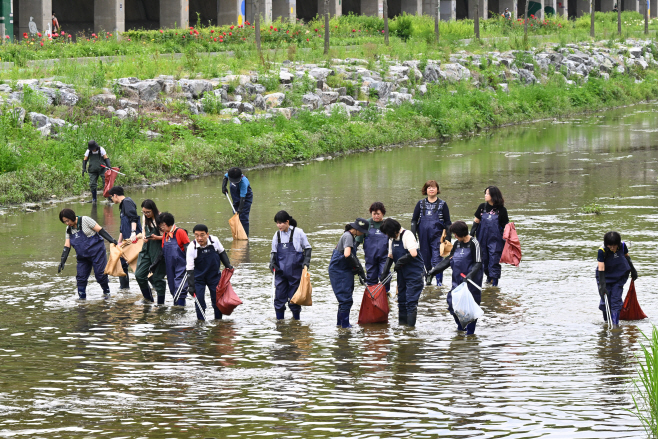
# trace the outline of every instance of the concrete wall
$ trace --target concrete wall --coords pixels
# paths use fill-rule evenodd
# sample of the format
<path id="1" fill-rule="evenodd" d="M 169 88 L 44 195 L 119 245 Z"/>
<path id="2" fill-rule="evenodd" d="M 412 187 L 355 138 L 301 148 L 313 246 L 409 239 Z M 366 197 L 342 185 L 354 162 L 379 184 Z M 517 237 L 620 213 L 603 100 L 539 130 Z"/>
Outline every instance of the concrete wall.
<path id="1" fill-rule="evenodd" d="M 328 5 L 329 12 L 330 16 L 338 16 L 342 15 L 342 9 L 341 0 L 329 0 Z M 324 15 L 324 6 L 325 0 L 317 0 L 317 5 L 318 3 L 317 10 L 319 15 Z"/>
<path id="2" fill-rule="evenodd" d="M 405 13 L 412 15 L 422 15 L 422 0 L 400 0 L 400 10 L 399 14 L 394 15 L 399 15 Z M 389 1 L 389 16 L 391 16 L 390 5 Z"/>
<path id="3" fill-rule="evenodd" d="M 97 33 L 104 31 L 113 33 L 125 31 L 125 13 L 124 0 L 94 0 L 94 31 Z"/>
<path id="4" fill-rule="evenodd" d="M 488 0 L 468 0 L 468 18 L 475 19 L 476 9 L 478 9 L 480 18 L 488 18 Z M 475 7 L 478 5 L 479 9 Z"/>
<path id="5" fill-rule="evenodd" d="M 640 12 L 644 10 L 644 8 L 640 8 L 639 0 L 621 0 L 623 4 L 623 11 L 633 11 Z"/>
<path id="6" fill-rule="evenodd" d="M 18 3 L 18 7 L 19 17 L 15 17 L 15 27 L 19 27 L 17 32 L 21 40 L 23 33 L 29 33 L 29 27 L 30 17 L 34 17 L 32 21 L 36 24 L 38 31 L 43 33 L 48 27 L 49 23 L 52 26 L 51 22 L 52 6 L 51 0 L 20 0 Z M 17 19 L 18 21 L 18 26 L 16 26 Z"/>
<path id="7" fill-rule="evenodd" d="M 570 0 L 556 0 L 556 15 L 559 15 L 566 18 L 568 17 L 568 1 Z"/>
<path id="8" fill-rule="evenodd" d="M 512 15 L 512 19 L 514 20 L 520 16 L 518 11 L 517 8 L 517 4 L 516 0 L 499 0 L 498 6 L 499 5 L 498 11 L 499 15 L 504 13 L 507 7 Z"/>
<path id="9" fill-rule="evenodd" d="M 455 0 L 440 0 L 440 19 L 444 21 L 448 21 L 457 19 L 457 10 L 458 2 Z M 437 0 L 422 0 L 422 15 L 429 15 L 433 17 L 436 15 Z M 459 4 L 460 3 L 464 4 L 466 0 L 460 0 Z"/>
<path id="10" fill-rule="evenodd" d="M 308 21 L 312 19 L 317 15 L 319 10 L 318 7 L 318 2 L 314 1 L 300 1 L 297 5 L 297 17 L 301 20 Z"/>
<path id="11" fill-rule="evenodd" d="M 600 0 L 600 5 L 601 6 L 597 5 L 597 11 L 606 12 L 611 12 L 614 8 L 614 6 L 616 2 L 616 0 Z"/>
<path id="12" fill-rule="evenodd" d="M 217 0 L 217 23 L 220 25 L 232 24 L 243 25 L 245 20 L 246 8 L 246 0 Z"/>
<path id="13" fill-rule="evenodd" d="M 218 0 L 189 0 L 189 20 L 190 26 L 196 26 L 201 25 L 205 26 L 212 25 L 217 25 L 218 13 Z"/>
<path id="14" fill-rule="evenodd" d="M 272 0 L 258 0 L 258 6 L 261 22 L 262 23 L 267 23 L 272 21 Z M 246 20 L 252 23 L 256 22 L 255 21 L 256 11 L 255 12 L 256 6 L 254 0 L 246 0 Z"/>
<path id="15" fill-rule="evenodd" d="M 165 28 L 183 28 L 189 26 L 189 0 L 160 0 L 160 27 Z"/>
<path id="16" fill-rule="evenodd" d="M 658 17 L 658 0 L 651 0 L 650 3 L 650 16 L 651 18 L 655 18 Z M 656 54 L 653 55 L 656 56 Z"/>
<path id="17" fill-rule="evenodd" d="M 361 15 L 361 0 L 342 0 L 341 11 L 342 15 L 347 15 L 351 13 L 355 15 Z M 323 0 L 319 0 L 319 5 L 321 4 Z M 318 6 L 319 9 L 322 9 L 322 7 Z"/>
<path id="18" fill-rule="evenodd" d="M 585 14 L 589 14 L 590 12 L 590 1 L 588 0 L 571 0 L 576 2 L 576 17 L 580 17 Z"/>
<path id="19" fill-rule="evenodd" d="M 369 16 L 375 16 L 383 19 L 383 0 L 360 0 L 361 6 L 361 14 Z"/>
<path id="20" fill-rule="evenodd" d="M 287 21 L 295 22 L 297 16 L 296 5 L 296 0 L 272 0 L 272 16 L 273 20 L 280 18 Z"/>

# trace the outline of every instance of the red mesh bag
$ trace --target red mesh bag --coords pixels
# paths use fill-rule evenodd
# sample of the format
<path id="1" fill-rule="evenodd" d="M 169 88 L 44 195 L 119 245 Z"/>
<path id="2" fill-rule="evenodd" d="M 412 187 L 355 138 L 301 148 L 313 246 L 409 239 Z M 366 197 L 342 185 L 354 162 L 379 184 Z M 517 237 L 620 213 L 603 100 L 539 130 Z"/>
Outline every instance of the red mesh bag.
<path id="1" fill-rule="evenodd" d="M 388 319 L 389 307 L 388 300 L 384 284 L 380 283 L 379 284 L 367 286 L 364 293 L 359 314 L 358 323 L 360 324 L 375 323 L 387 323 Z"/>
<path id="2" fill-rule="evenodd" d="M 105 181 L 103 193 L 103 197 L 109 197 L 109 191 L 113 187 L 118 174 L 108 169 L 107 169 L 104 174 Z M 115 171 L 119 171 L 121 169 L 117 167 L 111 168 Z"/>
<path id="3" fill-rule="evenodd" d="M 222 273 L 220 281 L 216 289 L 216 304 L 223 315 L 230 315 L 236 307 L 242 303 L 242 302 L 234 291 L 230 282 L 230 278 L 233 276 L 234 269 L 224 269 Z"/>
<path id="4" fill-rule="evenodd" d="M 637 300 L 636 290 L 634 285 L 634 281 L 631 281 L 630 287 L 625 299 L 620 315 L 620 320 L 641 320 L 647 318 L 647 316 L 642 310 Z"/>
<path id="5" fill-rule="evenodd" d="M 503 239 L 506 241 L 500 259 L 500 263 L 505 263 L 517 266 L 519 265 L 522 257 L 520 242 L 514 223 L 511 222 L 506 225 L 503 235 Z"/>

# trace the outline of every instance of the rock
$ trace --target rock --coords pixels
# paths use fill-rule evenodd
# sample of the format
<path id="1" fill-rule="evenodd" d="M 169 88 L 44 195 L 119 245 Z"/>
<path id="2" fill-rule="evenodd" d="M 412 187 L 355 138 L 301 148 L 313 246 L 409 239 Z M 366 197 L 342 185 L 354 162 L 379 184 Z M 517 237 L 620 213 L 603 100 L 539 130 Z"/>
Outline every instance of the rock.
<path id="1" fill-rule="evenodd" d="M 633 48 L 629 49 L 629 55 L 633 58 L 640 58 L 642 55 L 642 47 L 631 47 Z"/>
<path id="2" fill-rule="evenodd" d="M 285 98 L 285 94 L 283 93 L 274 93 L 264 96 L 266 105 L 271 108 L 279 107 L 283 102 Z"/>
<path id="3" fill-rule="evenodd" d="M 23 126 L 26 114 L 26 110 L 24 108 L 20 107 L 14 107 L 16 108 L 9 109 L 8 112 L 16 122 L 16 123 L 18 127 L 22 127 Z"/>
<path id="4" fill-rule="evenodd" d="M 249 103 L 243 103 L 243 105 L 242 112 L 247 113 L 253 115 L 255 112 L 255 106 Z"/>
<path id="5" fill-rule="evenodd" d="M 253 104 L 255 108 L 261 110 L 265 110 L 266 108 L 266 104 L 265 100 L 262 95 L 258 94 L 255 99 L 254 98 Z"/>
<path id="6" fill-rule="evenodd" d="M 441 77 L 439 65 L 431 63 L 428 63 L 425 68 L 423 75 L 425 82 L 438 82 L 439 78 Z"/>
<path id="7" fill-rule="evenodd" d="M 463 80 L 471 78 L 471 74 L 468 68 L 465 67 L 460 64 L 452 63 L 454 64 L 444 64 L 441 69 L 441 72 L 446 80 L 453 82 L 457 82 Z"/>
<path id="8" fill-rule="evenodd" d="M 509 88 L 507 83 L 500 83 L 499 86 L 501 90 L 507 93 L 509 93 Z"/>
<path id="9" fill-rule="evenodd" d="M 421 96 L 425 96 L 423 95 L 427 94 L 427 85 L 425 84 L 423 84 L 417 87 L 417 91 L 420 95 Z"/>
<path id="10" fill-rule="evenodd" d="M 16 83 L 16 87 L 18 90 L 22 90 L 25 86 L 30 86 L 35 87 L 38 85 L 39 81 L 36 79 L 29 79 L 25 80 L 18 80 Z"/>
<path id="11" fill-rule="evenodd" d="M 392 91 L 393 87 L 392 83 L 388 82 L 381 82 L 377 81 L 370 84 L 370 89 L 375 91 L 379 99 L 386 99 L 390 93 Z"/>
<path id="12" fill-rule="evenodd" d="M 288 72 L 284 71 L 280 71 L 279 75 L 280 83 L 283 84 L 291 84 L 294 78 L 294 75 Z"/>
<path id="13" fill-rule="evenodd" d="M 355 104 L 355 100 L 353 97 L 349 96 L 340 96 L 338 99 L 338 101 L 345 104 L 349 106 L 354 106 Z"/>
<path id="14" fill-rule="evenodd" d="M 242 112 L 244 108 L 244 104 L 240 101 L 230 101 L 224 104 L 226 108 L 235 109 L 239 112 L 238 113 Z"/>
<path id="15" fill-rule="evenodd" d="M 128 117 L 134 119 L 138 118 L 138 114 L 137 110 L 131 107 L 129 107 L 125 109 L 126 112 Z"/>
<path id="16" fill-rule="evenodd" d="M 258 94 L 262 94 L 266 92 L 266 88 L 262 84 L 258 84 L 248 83 L 244 87 L 249 94 L 253 95 Z"/>
<path id="17" fill-rule="evenodd" d="M 147 130 L 141 132 L 146 135 L 147 139 L 152 140 L 162 136 L 161 134 L 153 131 Z"/>
<path id="18" fill-rule="evenodd" d="M 526 69 L 519 69 L 519 74 L 520 80 L 525 82 L 527 84 L 532 84 L 536 82 L 537 81 L 535 76 L 534 76 L 532 72 Z"/>
<path id="19" fill-rule="evenodd" d="M 126 99 L 120 99 L 118 102 L 119 107 L 124 109 L 129 107 L 131 108 L 135 108 L 135 109 L 139 107 L 139 103 L 136 101 L 134 101 Z"/>
<path id="20" fill-rule="evenodd" d="M 644 70 L 646 70 L 648 68 L 648 64 L 645 60 L 641 59 L 635 59 L 635 65 L 641 66 L 640 67 Z"/>
<path id="21" fill-rule="evenodd" d="M 116 99 L 116 95 L 112 94 L 97 94 L 99 95 L 92 96 L 91 99 L 92 102 L 101 105 L 112 105 L 115 103 Z"/>
<path id="22" fill-rule="evenodd" d="M 49 119 L 46 115 L 34 112 L 30 112 L 29 114 L 28 112 L 28 117 L 30 120 L 33 126 L 38 129 L 43 127 L 49 124 L 50 123 Z"/>
<path id="23" fill-rule="evenodd" d="M 11 93 L 12 92 L 12 88 L 8 85 L 4 84 L 0 84 L 0 92 L 9 93 Z"/>
<path id="24" fill-rule="evenodd" d="M 51 134 L 52 125 L 49 123 L 44 126 L 36 129 L 39 131 L 41 135 L 41 136 L 45 137 Z"/>
<path id="25" fill-rule="evenodd" d="M 67 122 L 61 119 L 57 118 L 49 118 L 49 121 L 51 125 L 51 130 L 55 132 L 59 132 L 64 126 L 71 126 Z"/>
<path id="26" fill-rule="evenodd" d="M 214 95 L 221 100 L 222 103 L 224 103 L 228 101 L 228 94 L 226 90 L 222 88 L 221 88 L 213 91 Z"/>
<path id="27" fill-rule="evenodd" d="M 311 93 L 307 93 L 302 96 L 302 104 L 305 105 L 309 106 L 311 110 L 317 109 L 323 106 L 323 101 L 318 95 Z"/>
<path id="28" fill-rule="evenodd" d="M 623 74 L 625 71 L 625 67 L 621 64 L 616 67 L 617 72 Z"/>
<path id="29" fill-rule="evenodd" d="M 339 96 L 346 96 L 347 94 L 347 88 L 345 87 L 340 87 L 336 89 L 336 93 L 337 92 Z"/>
<path id="30" fill-rule="evenodd" d="M 363 108 L 359 106 L 351 106 L 347 105 L 345 108 L 345 109 L 350 117 L 353 115 L 357 114 L 362 111 Z"/>
<path id="31" fill-rule="evenodd" d="M 207 80 L 199 79 L 190 80 L 186 79 L 182 79 L 178 81 L 182 91 L 186 92 L 191 93 L 194 99 L 200 99 L 205 92 L 210 92 L 213 90 L 213 86 L 211 82 Z"/>
<path id="32" fill-rule="evenodd" d="M 59 105 L 64 105 L 70 107 L 76 105 L 79 100 L 78 95 L 74 93 L 65 91 L 61 91 L 56 97 L 56 103 Z"/>
<path id="33" fill-rule="evenodd" d="M 339 96 L 337 92 L 329 91 L 323 91 L 321 94 L 321 98 L 324 105 L 327 105 L 332 104 L 337 102 Z"/>
<path id="34" fill-rule="evenodd" d="M 220 115 L 235 115 L 239 114 L 239 110 L 236 108 L 225 108 L 221 110 L 220 111 Z"/>
<path id="35" fill-rule="evenodd" d="M 239 125 L 241 125 L 241 121 L 236 117 L 235 117 L 231 119 L 232 123 Z"/>
<path id="36" fill-rule="evenodd" d="M 285 119 L 290 119 L 292 116 L 292 112 L 290 108 L 276 108 L 275 111 L 280 114 L 287 118 Z"/>
<path id="37" fill-rule="evenodd" d="M 389 98 L 389 102 L 391 102 L 395 105 L 400 105 L 404 102 L 407 102 L 412 101 L 413 98 L 411 94 L 405 93 L 398 93 L 394 92 L 390 94 Z"/>
<path id="38" fill-rule="evenodd" d="M 609 73 L 601 73 L 601 78 L 607 81 L 608 79 L 609 81 L 610 77 Z"/>
<path id="39" fill-rule="evenodd" d="M 314 68 L 309 71 L 309 75 L 315 78 L 315 79 L 324 81 L 329 76 L 334 74 L 333 70 L 325 68 Z"/>
<path id="40" fill-rule="evenodd" d="M 124 110 L 116 110 L 114 113 L 115 116 L 121 120 L 128 118 L 128 113 Z"/>

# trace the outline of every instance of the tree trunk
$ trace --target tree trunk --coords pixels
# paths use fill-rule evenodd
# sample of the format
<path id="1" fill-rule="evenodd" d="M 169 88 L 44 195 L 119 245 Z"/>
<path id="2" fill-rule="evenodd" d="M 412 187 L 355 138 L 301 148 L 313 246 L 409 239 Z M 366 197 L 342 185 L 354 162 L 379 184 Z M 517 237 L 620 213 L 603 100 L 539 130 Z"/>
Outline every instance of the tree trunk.
<path id="1" fill-rule="evenodd" d="M 590 31 L 590 35 L 591 37 L 595 37 L 595 0 L 590 0 L 591 21 Z"/>
<path id="2" fill-rule="evenodd" d="M 524 26 L 524 40 L 527 45 L 527 41 L 528 35 L 527 36 L 528 27 L 528 8 L 529 0 L 525 0 L 525 10 L 524 17 L 525 15 Z"/>
<path id="3" fill-rule="evenodd" d="M 326 0 L 324 2 L 325 14 L 325 18 L 324 47 L 324 55 L 328 55 L 329 51 L 330 41 L 330 33 L 329 26 L 330 28 L 329 20 L 330 16 L 329 7 L 329 2 L 330 1 Z"/>
<path id="4" fill-rule="evenodd" d="M 389 36 L 388 15 L 388 5 L 387 0 L 383 0 L 383 11 L 384 27 L 385 41 L 385 45 L 388 46 L 389 44 Z"/>
<path id="5" fill-rule="evenodd" d="M 617 0 L 617 10 L 618 18 L 617 22 L 618 26 L 618 33 L 621 37 L 622 30 L 621 19 L 621 1 L 623 0 Z"/>
<path id="6" fill-rule="evenodd" d="M 479 18 L 480 0 L 476 0 L 475 5 L 475 13 L 474 26 L 475 38 L 479 40 L 480 38 L 480 25 Z"/>
<path id="7" fill-rule="evenodd" d="M 259 0 L 254 0 L 252 4 L 255 12 L 255 18 L 254 22 L 255 32 L 256 46 L 259 53 L 261 50 L 261 44 L 260 25 Z"/>
<path id="8" fill-rule="evenodd" d="M 436 0 L 437 4 L 435 18 L 435 33 L 436 41 L 437 45 L 439 43 L 440 35 L 439 27 L 440 19 L 440 0 Z"/>
<path id="9" fill-rule="evenodd" d="M 644 23 L 645 24 L 644 29 L 644 33 L 647 34 L 649 33 L 649 27 L 648 29 L 649 23 L 649 0 L 646 0 L 645 6 Z"/>

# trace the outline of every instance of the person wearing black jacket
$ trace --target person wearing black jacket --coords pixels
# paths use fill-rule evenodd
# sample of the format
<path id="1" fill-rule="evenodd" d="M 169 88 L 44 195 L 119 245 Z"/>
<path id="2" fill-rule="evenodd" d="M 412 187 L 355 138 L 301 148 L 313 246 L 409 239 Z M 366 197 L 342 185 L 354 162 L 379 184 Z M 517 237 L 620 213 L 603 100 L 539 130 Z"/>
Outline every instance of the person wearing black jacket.
<path id="1" fill-rule="evenodd" d="M 136 235 L 142 232 L 141 220 L 138 214 L 135 202 L 131 198 L 124 196 L 124 189 L 120 186 L 115 186 L 108 192 L 114 204 L 119 204 L 120 212 L 120 233 L 118 241 L 119 246 L 126 237 L 128 237 L 133 244 L 137 240 Z M 126 260 L 121 257 L 121 264 L 126 276 L 120 278 L 120 289 L 129 289 L 128 264 Z"/>
<path id="2" fill-rule="evenodd" d="M 504 245 L 503 234 L 505 227 L 509 222 L 508 212 L 504 205 L 504 199 L 500 190 L 495 186 L 489 186 L 484 190 L 485 198 L 485 203 L 480 204 L 475 213 L 474 223 L 470 233 L 471 237 L 476 235 L 481 246 L 483 269 L 487 277 L 487 284 L 493 286 L 497 286 L 501 275 L 500 259 Z"/>
<path id="3" fill-rule="evenodd" d="M 99 146 L 95 140 L 90 140 L 88 143 L 88 148 L 84 155 L 82 163 L 82 177 L 85 173 L 89 173 L 89 185 L 92 196 L 92 203 L 97 203 L 97 196 L 98 178 L 101 177 L 101 193 L 104 189 L 105 181 L 104 175 L 105 171 L 104 166 L 111 169 L 111 164 L 105 149 Z"/>

